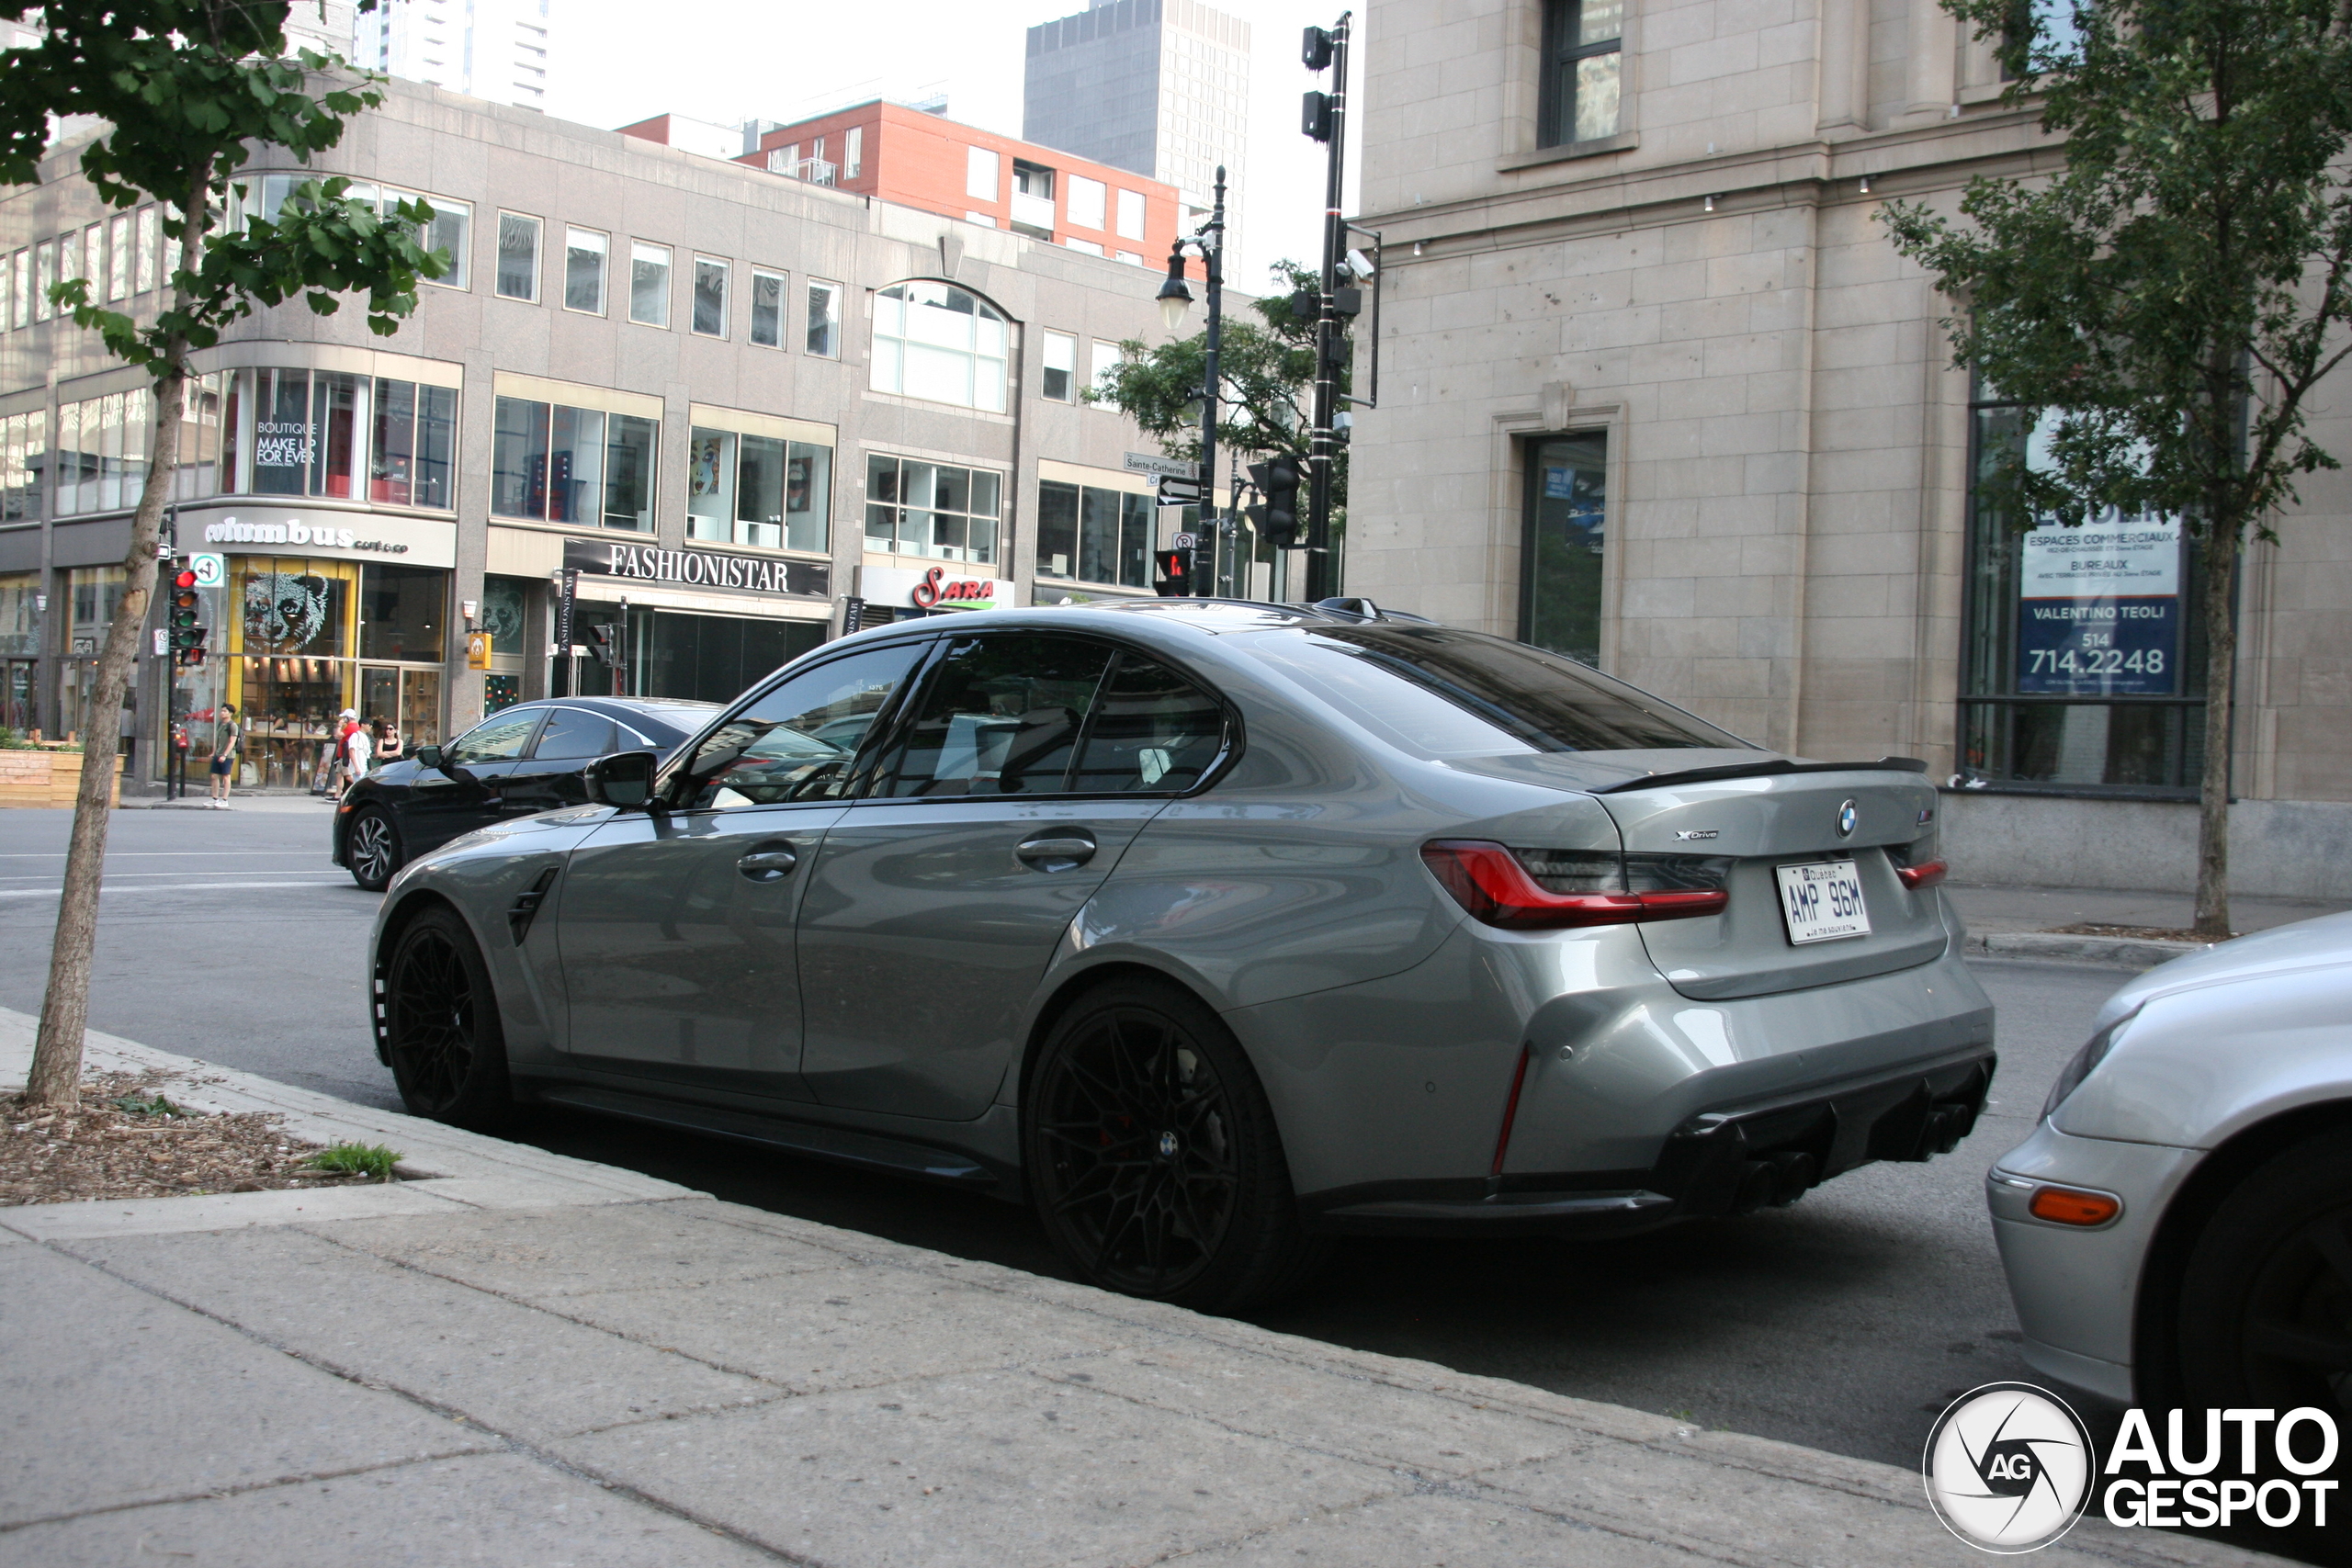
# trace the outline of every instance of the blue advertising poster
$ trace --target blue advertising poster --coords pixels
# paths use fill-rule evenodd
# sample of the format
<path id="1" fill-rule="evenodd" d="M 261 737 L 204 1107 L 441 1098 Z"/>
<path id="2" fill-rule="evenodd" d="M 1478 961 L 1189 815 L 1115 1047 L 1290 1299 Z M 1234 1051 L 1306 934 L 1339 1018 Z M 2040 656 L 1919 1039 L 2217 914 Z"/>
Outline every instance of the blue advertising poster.
<path id="1" fill-rule="evenodd" d="M 2027 532 L 2021 540 L 2016 689 L 2021 694 L 2092 696 L 2177 694 L 2180 660 L 2182 529 L 2177 518 L 2147 517 L 2067 527 L 2045 524 Z"/>

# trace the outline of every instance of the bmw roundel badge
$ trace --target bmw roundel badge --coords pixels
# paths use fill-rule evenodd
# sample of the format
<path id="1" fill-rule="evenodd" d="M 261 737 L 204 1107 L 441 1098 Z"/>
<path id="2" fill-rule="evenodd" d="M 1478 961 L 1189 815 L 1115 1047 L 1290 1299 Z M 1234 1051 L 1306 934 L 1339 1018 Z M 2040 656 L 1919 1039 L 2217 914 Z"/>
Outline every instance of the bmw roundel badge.
<path id="1" fill-rule="evenodd" d="M 1849 798 L 1843 802 L 1838 809 L 1837 822 L 1838 834 L 1841 838 L 1850 837 L 1857 825 L 1858 818 L 1857 801 Z"/>

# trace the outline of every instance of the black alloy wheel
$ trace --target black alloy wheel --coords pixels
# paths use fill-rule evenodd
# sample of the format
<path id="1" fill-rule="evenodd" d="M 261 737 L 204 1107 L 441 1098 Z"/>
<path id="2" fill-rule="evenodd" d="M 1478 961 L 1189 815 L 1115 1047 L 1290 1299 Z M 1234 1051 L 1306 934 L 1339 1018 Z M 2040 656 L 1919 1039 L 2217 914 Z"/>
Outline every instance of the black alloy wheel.
<path id="1" fill-rule="evenodd" d="M 1213 1012 L 1173 986 L 1118 981 L 1087 997 L 1063 1016 L 1042 1048 L 1029 1086 L 1025 1165 L 1038 1213 L 1057 1249 L 1091 1283 L 1120 1292 L 1212 1310 L 1231 1310 L 1283 1293 L 1301 1283 L 1328 1250 L 1302 1233 L 1271 1110 L 1242 1051 Z"/>
<path id="2" fill-rule="evenodd" d="M 396 829 L 386 811 L 373 806 L 360 808 L 346 832 L 345 862 L 357 886 L 368 892 L 381 892 L 403 863 Z"/>
<path id="3" fill-rule="evenodd" d="M 384 1021 L 386 1052 L 405 1106 L 414 1114 L 458 1125 L 485 1129 L 504 1122 L 513 1108 L 498 1009 L 483 961 L 469 931 L 454 910 L 436 907 L 419 915 L 400 932 L 385 971 Z"/>

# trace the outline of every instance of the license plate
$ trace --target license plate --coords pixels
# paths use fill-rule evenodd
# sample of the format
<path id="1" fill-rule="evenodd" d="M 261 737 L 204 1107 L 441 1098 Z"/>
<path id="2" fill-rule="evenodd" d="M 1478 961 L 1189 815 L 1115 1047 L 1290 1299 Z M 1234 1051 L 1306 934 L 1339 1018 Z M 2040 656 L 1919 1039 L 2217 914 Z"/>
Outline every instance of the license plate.
<path id="1" fill-rule="evenodd" d="M 1778 866 L 1775 870 L 1790 942 L 1795 944 L 1864 936 L 1871 930 L 1855 863 L 1848 860 Z"/>

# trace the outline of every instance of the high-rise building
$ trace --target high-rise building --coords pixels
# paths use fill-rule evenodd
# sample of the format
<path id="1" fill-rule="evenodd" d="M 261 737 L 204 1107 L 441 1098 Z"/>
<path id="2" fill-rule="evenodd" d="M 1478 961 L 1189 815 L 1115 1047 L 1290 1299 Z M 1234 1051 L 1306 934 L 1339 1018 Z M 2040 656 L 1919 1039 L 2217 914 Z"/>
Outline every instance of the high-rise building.
<path id="1" fill-rule="evenodd" d="M 548 84 L 551 0 L 387 0 L 386 4 L 357 17 L 353 33 L 352 60 L 364 68 L 521 107 L 544 109 Z"/>
<path id="2" fill-rule="evenodd" d="M 1220 164 L 1236 190 L 1243 185 L 1248 125 L 1250 27 L 1246 22 L 1191 0 L 1091 0 L 1089 9 L 1027 29 L 1023 139 L 1151 176 L 1177 187 L 1192 215 L 1205 213 Z M 1227 254 L 1238 248 L 1238 205 L 1228 201 Z"/>

